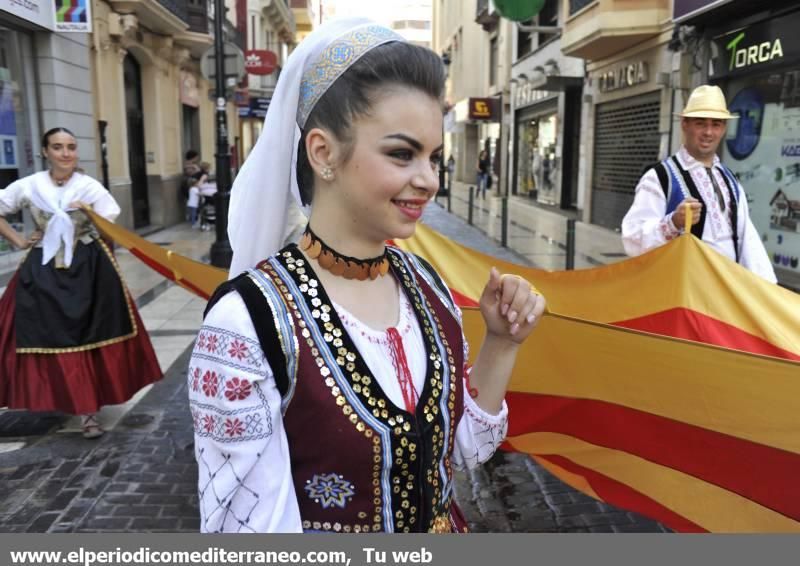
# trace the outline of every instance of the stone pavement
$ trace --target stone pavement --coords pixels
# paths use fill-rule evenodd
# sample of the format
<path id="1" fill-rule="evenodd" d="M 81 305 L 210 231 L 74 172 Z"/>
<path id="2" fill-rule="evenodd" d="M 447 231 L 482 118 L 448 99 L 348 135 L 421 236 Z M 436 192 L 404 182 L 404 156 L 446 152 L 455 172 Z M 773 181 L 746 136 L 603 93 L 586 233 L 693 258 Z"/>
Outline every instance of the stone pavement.
<path id="1" fill-rule="evenodd" d="M 94 442 L 83 439 L 73 421 L 57 414 L 33 414 L 22 411 L 0 412 L 0 532 L 196 532 L 199 527 L 191 418 L 188 409 L 185 374 L 191 346 L 200 322 L 204 302 L 159 277 L 123 250 L 117 253 L 121 267 L 155 345 L 166 378 L 143 391 L 126 405 L 106 409 L 101 418 L 110 431 Z M 474 532 L 664 532 L 664 527 L 639 516 L 602 504 L 569 488 L 522 454 L 499 453 L 480 469 L 457 473 L 456 496 Z M 524 263 L 527 259 L 499 246 L 479 231 L 434 204 L 426 212 L 424 221 L 469 246 L 510 261 Z M 154 234 L 150 239 L 192 257 L 203 258 L 213 236 L 190 231 L 185 225 Z"/>

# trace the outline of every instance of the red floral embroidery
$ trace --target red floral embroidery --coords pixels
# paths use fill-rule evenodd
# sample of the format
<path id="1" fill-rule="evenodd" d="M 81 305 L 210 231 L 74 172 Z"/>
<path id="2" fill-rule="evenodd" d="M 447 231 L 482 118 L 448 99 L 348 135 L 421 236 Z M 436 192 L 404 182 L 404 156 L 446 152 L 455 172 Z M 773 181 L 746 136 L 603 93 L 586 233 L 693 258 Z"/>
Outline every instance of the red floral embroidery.
<path id="1" fill-rule="evenodd" d="M 206 433 L 211 433 L 215 430 L 216 421 L 215 417 L 209 415 L 205 415 L 202 419 L 202 424 L 203 428 Z"/>
<path id="2" fill-rule="evenodd" d="M 235 339 L 229 348 L 228 353 L 231 357 L 241 360 L 247 356 L 248 352 L 248 347 L 245 343 Z"/>
<path id="3" fill-rule="evenodd" d="M 233 376 L 225 385 L 226 390 L 225 395 L 229 401 L 243 400 L 248 397 L 252 390 L 250 382 Z"/>
<path id="4" fill-rule="evenodd" d="M 193 392 L 194 390 L 196 393 L 199 389 L 200 385 L 200 375 L 201 373 L 199 368 L 195 368 L 192 375 L 192 383 L 191 387 Z"/>
<path id="5" fill-rule="evenodd" d="M 225 434 L 232 437 L 235 436 L 240 436 L 244 433 L 245 429 L 244 425 L 240 419 L 235 418 L 233 419 L 226 419 L 225 424 Z"/>
<path id="6" fill-rule="evenodd" d="M 216 334 L 212 334 L 208 336 L 207 341 L 206 347 L 207 351 L 212 352 L 216 351 L 217 347 L 218 338 Z"/>
<path id="7" fill-rule="evenodd" d="M 207 397 L 216 397 L 218 390 L 219 376 L 215 372 L 211 371 L 207 371 L 203 376 L 203 382 L 202 386 L 203 392 Z"/>
<path id="8" fill-rule="evenodd" d="M 198 337 L 197 344 L 197 348 L 201 350 L 206 348 L 205 347 L 206 337 L 204 333 L 201 332 Z"/>

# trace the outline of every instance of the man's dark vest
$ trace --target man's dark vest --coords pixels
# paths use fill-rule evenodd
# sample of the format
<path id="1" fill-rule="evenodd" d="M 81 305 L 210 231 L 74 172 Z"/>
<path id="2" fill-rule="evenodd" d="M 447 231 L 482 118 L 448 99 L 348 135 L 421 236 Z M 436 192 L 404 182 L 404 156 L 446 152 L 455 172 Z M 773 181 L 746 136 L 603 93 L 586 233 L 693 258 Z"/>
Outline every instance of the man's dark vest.
<path id="1" fill-rule="evenodd" d="M 702 197 L 690 173 L 682 167 L 675 155 L 653 166 L 667 202 L 666 214 L 671 214 L 687 196 L 691 196 L 703 204 L 699 222 L 693 225 L 691 231 L 697 238 L 702 240 L 707 210 L 707 204 Z M 715 166 L 721 173 L 729 193 L 733 242 L 737 264 L 739 260 L 738 209 L 738 194 L 736 178 L 730 170 L 722 164 Z"/>
<path id="2" fill-rule="evenodd" d="M 304 529 L 343 532 L 451 532 L 462 527 L 451 517 L 452 479 L 450 456 L 453 451 L 455 432 L 463 410 L 463 336 L 449 293 L 431 267 L 420 258 L 390 247 L 391 268 L 412 306 L 422 331 L 428 365 L 426 380 L 414 415 L 394 405 L 386 396 L 353 343 L 315 273 L 294 244 L 219 288 L 207 307 L 234 288 L 244 300 L 282 396 L 282 406 L 291 456 L 292 474 Z"/>

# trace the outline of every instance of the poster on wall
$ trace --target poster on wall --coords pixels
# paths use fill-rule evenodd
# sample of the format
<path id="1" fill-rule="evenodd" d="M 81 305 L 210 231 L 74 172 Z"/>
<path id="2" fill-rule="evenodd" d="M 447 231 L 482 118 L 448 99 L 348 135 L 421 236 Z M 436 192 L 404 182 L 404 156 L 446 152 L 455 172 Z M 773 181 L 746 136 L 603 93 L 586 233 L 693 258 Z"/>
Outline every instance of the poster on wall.
<path id="1" fill-rule="evenodd" d="M 800 70 L 788 70 L 783 72 L 775 72 L 733 81 L 728 90 L 729 109 L 740 118 L 731 122 L 724 146 L 724 161 L 738 177 L 746 191 L 752 219 L 763 240 L 775 267 L 799 273 L 800 243 Z"/>
<path id="2" fill-rule="evenodd" d="M 78 32 L 89 33 L 92 31 L 91 24 L 91 14 L 90 12 L 91 0 L 51 0 L 54 4 L 54 31 L 59 32 Z"/>

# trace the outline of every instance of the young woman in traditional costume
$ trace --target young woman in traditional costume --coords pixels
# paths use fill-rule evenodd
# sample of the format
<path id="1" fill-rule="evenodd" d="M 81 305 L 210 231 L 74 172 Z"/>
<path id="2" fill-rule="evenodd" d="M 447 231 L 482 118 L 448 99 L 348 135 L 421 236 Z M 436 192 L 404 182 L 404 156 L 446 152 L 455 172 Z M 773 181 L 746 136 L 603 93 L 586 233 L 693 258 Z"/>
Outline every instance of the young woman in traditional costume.
<path id="1" fill-rule="evenodd" d="M 110 250 L 101 239 L 81 207 L 87 206 L 108 220 L 114 220 L 121 210 L 111 195 L 100 183 L 77 170 L 78 151 L 75 136 L 66 128 L 54 128 L 43 135 L 42 151 L 49 164 L 49 171 L 39 172 L 14 182 L 0 192 L 0 234 L 18 248 L 30 250 L 0 299 L 0 407 L 38 411 L 59 411 L 82 416 L 83 435 L 90 439 L 104 434 L 95 414 L 104 405 L 124 403 L 143 387 L 161 378 L 162 374 L 151 344 Z M 21 210 L 28 209 L 37 228 L 33 235 L 27 238 L 17 233 L 2 217 Z"/>
<path id="2" fill-rule="evenodd" d="M 467 368 L 467 346 L 461 330 L 461 316 L 440 276 L 422 259 L 384 243 L 411 236 L 424 208 L 438 190 L 437 166 L 441 154 L 443 67 L 432 51 L 409 44 L 390 30 L 363 19 L 346 19 L 323 26 L 299 44 L 284 68 L 266 118 L 264 131 L 234 184 L 229 227 L 234 254 L 231 279 L 213 296 L 189 366 L 188 384 L 195 429 L 202 531 L 211 532 L 444 532 L 465 531 L 465 524 L 453 502 L 453 467 L 474 467 L 491 456 L 506 434 L 507 409 L 503 399 L 519 345 L 531 332 L 544 309 L 544 300 L 522 279 L 491 272 L 480 302 L 488 333 L 472 369 Z M 308 226 L 300 241 L 277 251 L 284 231 L 286 202 L 297 189 L 305 204 L 313 201 Z"/>

